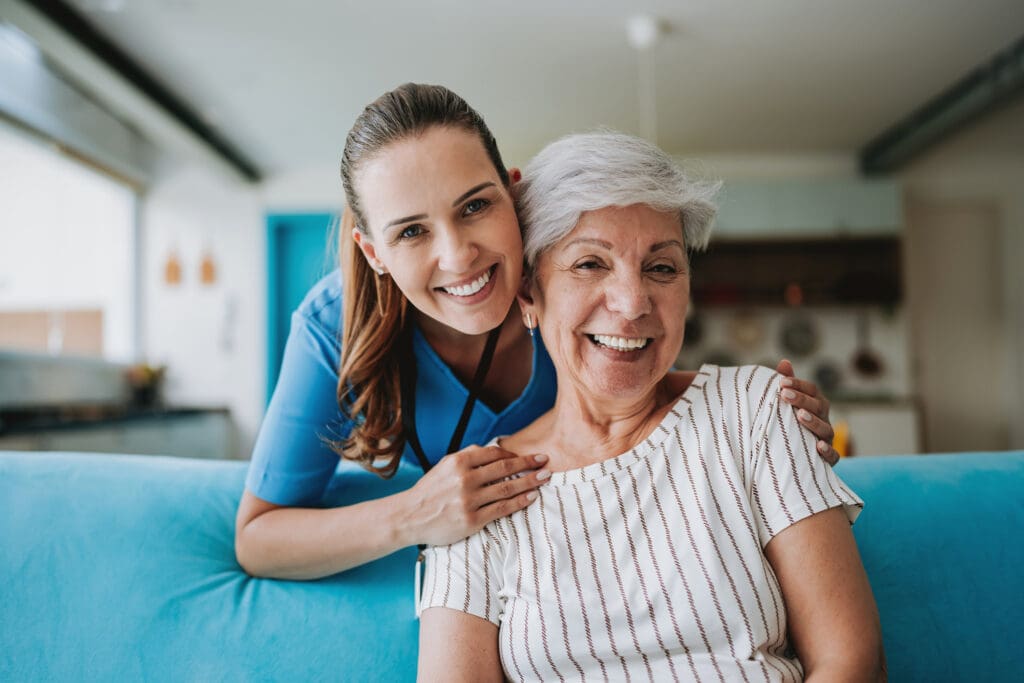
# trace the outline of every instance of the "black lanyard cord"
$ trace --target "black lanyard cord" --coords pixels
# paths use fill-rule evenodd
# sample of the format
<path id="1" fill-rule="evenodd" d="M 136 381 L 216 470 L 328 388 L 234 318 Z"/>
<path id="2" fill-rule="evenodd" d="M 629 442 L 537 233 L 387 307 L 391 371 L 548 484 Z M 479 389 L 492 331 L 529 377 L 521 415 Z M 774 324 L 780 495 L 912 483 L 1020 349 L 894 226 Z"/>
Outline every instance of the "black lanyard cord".
<path id="1" fill-rule="evenodd" d="M 415 417 L 416 363 L 410 333 L 408 344 L 400 370 L 401 378 L 402 423 L 405 436 L 415 454 L 424 473 L 428 472 L 433 466 L 425 454 L 418 436 Z M 458 422 L 447 448 L 446 455 L 460 449 L 476 401 L 488 373 L 501 331 L 500 326 L 490 332 L 472 380 L 467 398 L 465 402 Z"/>

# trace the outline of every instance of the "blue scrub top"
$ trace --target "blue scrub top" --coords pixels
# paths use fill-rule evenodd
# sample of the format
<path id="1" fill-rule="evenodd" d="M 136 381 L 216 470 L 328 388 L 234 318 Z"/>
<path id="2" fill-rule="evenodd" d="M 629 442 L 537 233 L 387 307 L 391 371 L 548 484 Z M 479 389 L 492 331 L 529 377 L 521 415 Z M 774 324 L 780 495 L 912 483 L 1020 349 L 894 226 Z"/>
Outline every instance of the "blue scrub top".
<path id="1" fill-rule="evenodd" d="M 347 436 L 352 424 L 339 410 L 336 397 L 341 346 L 342 297 L 340 271 L 334 270 L 313 287 L 293 315 L 278 381 L 258 435 L 246 481 L 246 488 L 256 496 L 274 504 L 292 506 L 316 504 L 321 499 L 339 463 L 339 457 L 322 439 L 339 440 Z M 469 391 L 431 347 L 418 329 L 414 330 L 413 347 L 417 363 L 416 428 L 426 456 L 434 463 L 444 456 Z M 538 334 L 534 339 L 532 375 L 522 394 L 498 414 L 477 400 L 462 445 L 484 444 L 496 437 L 520 430 L 552 407 L 556 391 L 555 370 Z M 408 444 L 402 457 L 418 465 L 418 461 Z"/>

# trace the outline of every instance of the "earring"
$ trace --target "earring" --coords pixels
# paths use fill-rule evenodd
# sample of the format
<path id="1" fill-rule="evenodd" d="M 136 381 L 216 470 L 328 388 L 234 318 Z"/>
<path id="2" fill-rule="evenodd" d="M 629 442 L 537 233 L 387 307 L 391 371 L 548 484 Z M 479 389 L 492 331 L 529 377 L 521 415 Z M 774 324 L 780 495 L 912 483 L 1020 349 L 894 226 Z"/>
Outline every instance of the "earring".
<path id="1" fill-rule="evenodd" d="M 376 270 L 377 274 L 382 276 L 384 274 L 384 270 L 383 267 L 378 267 L 374 270 Z"/>
<path id="2" fill-rule="evenodd" d="M 531 338 L 534 337 L 534 326 L 533 319 L 531 314 L 527 313 L 525 316 L 526 320 L 526 325 L 528 329 Z"/>

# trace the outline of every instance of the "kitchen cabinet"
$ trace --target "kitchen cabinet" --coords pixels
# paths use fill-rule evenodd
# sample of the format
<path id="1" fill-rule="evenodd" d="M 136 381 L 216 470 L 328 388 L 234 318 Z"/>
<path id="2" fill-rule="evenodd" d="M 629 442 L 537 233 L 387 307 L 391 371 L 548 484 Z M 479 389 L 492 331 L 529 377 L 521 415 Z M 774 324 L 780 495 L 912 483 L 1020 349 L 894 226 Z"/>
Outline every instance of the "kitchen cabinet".
<path id="1" fill-rule="evenodd" d="M 899 184 L 889 180 L 845 180 L 783 181 L 748 181 L 726 182 L 719 199 L 719 212 L 712 238 L 786 238 L 843 236 L 848 237 L 899 235 L 902 231 L 903 219 L 902 196 Z"/>

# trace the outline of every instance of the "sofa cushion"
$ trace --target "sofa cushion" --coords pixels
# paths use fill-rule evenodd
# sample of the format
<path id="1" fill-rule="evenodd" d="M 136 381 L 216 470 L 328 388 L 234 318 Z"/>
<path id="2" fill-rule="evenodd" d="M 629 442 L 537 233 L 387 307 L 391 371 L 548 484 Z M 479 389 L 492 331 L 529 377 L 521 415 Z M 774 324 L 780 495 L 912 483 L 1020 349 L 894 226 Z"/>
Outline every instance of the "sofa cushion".
<path id="1" fill-rule="evenodd" d="M 122 456 L 64 453 L 4 453 L 0 455 L 0 585 L 4 585 L 0 625 L 0 680 L 149 681 L 221 681 L 414 680 L 417 640 L 412 585 L 415 548 L 367 565 L 318 582 L 295 582 L 251 578 L 236 564 L 233 547 L 234 519 L 247 464 L 146 456 Z M 350 471 L 330 493 L 336 502 L 352 502 L 406 487 L 416 476 L 411 469 L 388 483 L 361 471 Z"/>
<path id="2" fill-rule="evenodd" d="M 995 681 L 1024 680 L 1024 639 L 1019 622 L 1024 611 L 1024 588 L 1020 587 L 1024 562 L 1024 452 L 856 458 L 840 462 L 836 471 L 865 501 L 865 508 L 853 528 L 879 609 L 890 676 L 892 681 Z"/>

